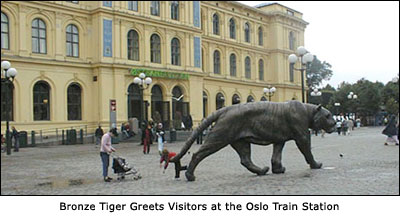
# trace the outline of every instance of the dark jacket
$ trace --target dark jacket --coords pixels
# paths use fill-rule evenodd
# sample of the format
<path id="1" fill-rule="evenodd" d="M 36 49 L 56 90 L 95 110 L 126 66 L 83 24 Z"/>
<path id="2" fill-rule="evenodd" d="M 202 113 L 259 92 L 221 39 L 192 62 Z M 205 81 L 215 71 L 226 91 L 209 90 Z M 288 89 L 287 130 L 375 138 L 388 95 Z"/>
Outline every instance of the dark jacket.
<path id="1" fill-rule="evenodd" d="M 12 136 L 11 134 L 12 138 L 16 138 L 14 139 L 18 138 L 19 134 L 19 132 L 15 129 L 13 130 L 12 131 Z"/>
<path id="2" fill-rule="evenodd" d="M 143 130 L 142 129 L 142 133 L 141 140 L 143 145 L 144 141 L 144 140 L 146 136 L 146 131 L 149 131 L 150 144 L 154 143 L 153 142 L 152 140 L 153 138 L 152 129 L 145 128 L 147 129 Z"/>
<path id="3" fill-rule="evenodd" d="M 389 136 L 394 136 L 398 135 L 398 129 L 397 125 L 396 118 L 395 116 L 392 116 L 388 124 L 382 132 L 382 134 Z"/>
<path id="4" fill-rule="evenodd" d="M 104 131 L 100 128 L 97 128 L 95 132 L 95 136 L 97 137 L 101 137 L 100 138 L 104 135 Z"/>
<path id="5" fill-rule="evenodd" d="M 156 136 L 160 136 L 162 137 L 162 138 L 163 143 L 165 140 L 164 136 L 165 134 L 164 130 L 163 129 L 159 129 L 157 126 L 156 133 L 157 134 L 159 134 Z M 164 132 L 162 135 L 160 135 L 160 132 Z M 156 141 L 158 138 L 159 137 L 156 137 Z"/>

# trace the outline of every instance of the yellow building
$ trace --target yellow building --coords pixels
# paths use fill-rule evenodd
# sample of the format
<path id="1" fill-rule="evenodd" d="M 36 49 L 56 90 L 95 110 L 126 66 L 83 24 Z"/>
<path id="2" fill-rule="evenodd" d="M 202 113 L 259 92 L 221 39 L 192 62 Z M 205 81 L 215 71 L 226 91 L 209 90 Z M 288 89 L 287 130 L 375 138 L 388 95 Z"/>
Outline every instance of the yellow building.
<path id="1" fill-rule="evenodd" d="M 161 119 L 168 128 L 178 116 L 191 115 L 195 126 L 206 116 L 222 106 L 263 100 L 263 87 L 274 86 L 277 90 L 271 101 L 283 101 L 301 98 L 301 73 L 290 71 L 287 58 L 296 47 L 304 44 L 304 31 L 307 24 L 300 13 L 277 3 L 263 5 L 257 8 L 234 2 L 212 1 L 1 1 L 1 59 L 9 61 L 19 73 L 10 89 L 12 100 L 11 125 L 15 125 L 19 130 L 32 130 L 62 128 L 83 125 L 93 128 L 100 124 L 108 129 L 110 120 L 110 100 L 116 100 L 116 117 L 118 125 L 132 117 L 141 118 L 141 96 L 138 86 L 132 82 L 141 71 L 152 78 L 150 86 L 143 91 L 144 111 L 147 118 Z M 6 115 L 6 94 L 2 83 L 1 124 L 4 133 Z"/>

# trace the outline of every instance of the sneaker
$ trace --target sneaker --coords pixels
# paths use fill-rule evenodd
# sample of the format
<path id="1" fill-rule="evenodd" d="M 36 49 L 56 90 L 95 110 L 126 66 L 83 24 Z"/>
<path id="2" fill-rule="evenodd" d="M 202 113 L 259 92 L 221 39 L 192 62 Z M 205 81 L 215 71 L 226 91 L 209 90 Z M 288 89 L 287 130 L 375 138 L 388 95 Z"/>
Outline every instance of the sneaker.
<path id="1" fill-rule="evenodd" d="M 386 143 L 384 143 L 384 145 L 389 145 Z"/>
<path id="2" fill-rule="evenodd" d="M 113 179 L 111 178 L 107 176 L 108 177 L 104 177 L 104 181 L 107 182 L 109 182 Z"/>

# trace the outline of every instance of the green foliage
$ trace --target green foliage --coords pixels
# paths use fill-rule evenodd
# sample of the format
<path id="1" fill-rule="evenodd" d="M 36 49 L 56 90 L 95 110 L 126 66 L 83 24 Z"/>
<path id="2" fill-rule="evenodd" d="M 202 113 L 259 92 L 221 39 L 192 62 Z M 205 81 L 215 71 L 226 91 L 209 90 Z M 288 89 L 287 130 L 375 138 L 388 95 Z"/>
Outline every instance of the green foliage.
<path id="1" fill-rule="evenodd" d="M 306 71 L 307 82 L 307 86 L 311 89 L 320 86 L 323 80 L 328 80 L 332 77 L 332 73 L 331 66 L 330 64 L 324 61 L 322 62 L 316 57 L 318 56 L 314 56 L 314 58 L 310 65 L 310 69 Z"/>

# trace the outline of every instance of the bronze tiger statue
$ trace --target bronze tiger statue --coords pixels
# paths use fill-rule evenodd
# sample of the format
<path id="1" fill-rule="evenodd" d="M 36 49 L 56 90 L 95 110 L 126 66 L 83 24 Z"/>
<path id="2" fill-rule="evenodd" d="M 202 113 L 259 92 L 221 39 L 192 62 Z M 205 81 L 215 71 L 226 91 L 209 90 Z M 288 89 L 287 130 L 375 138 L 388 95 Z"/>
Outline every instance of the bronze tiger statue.
<path id="1" fill-rule="evenodd" d="M 196 167 L 203 159 L 230 144 L 240 157 L 241 164 L 250 171 L 259 175 L 264 175 L 268 172 L 269 167 L 260 168 L 252 163 L 251 156 L 250 144 L 263 145 L 268 145 L 273 144 L 273 154 L 271 160 L 273 173 L 284 173 L 286 168 L 282 166 L 281 158 L 282 151 L 286 141 L 294 140 L 297 146 L 305 158 L 311 169 L 318 169 L 322 167 L 322 163 L 315 161 L 311 151 L 311 145 L 308 139 L 309 133 L 309 128 L 316 130 L 324 130 L 328 133 L 334 132 L 336 124 L 331 113 L 320 105 L 305 104 L 297 101 L 281 102 L 272 102 L 263 101 L 243 104 L 238 104 L 222 108 L 214 112 L 205 119 L 193 132 L 184 145 L 181 150 L 171 161 L 176 162 L 180 160 L 187 152 L 195 140 L 207 128 L 214 123 L 211 129 L 206 136 L 205 142 L 196 153 L 194 153 L 185 174 L 188 181 L 195 181 L 194 171 Z"/>

